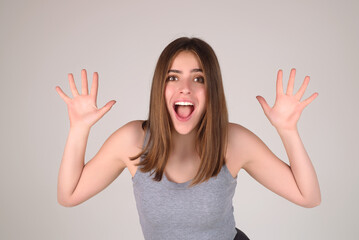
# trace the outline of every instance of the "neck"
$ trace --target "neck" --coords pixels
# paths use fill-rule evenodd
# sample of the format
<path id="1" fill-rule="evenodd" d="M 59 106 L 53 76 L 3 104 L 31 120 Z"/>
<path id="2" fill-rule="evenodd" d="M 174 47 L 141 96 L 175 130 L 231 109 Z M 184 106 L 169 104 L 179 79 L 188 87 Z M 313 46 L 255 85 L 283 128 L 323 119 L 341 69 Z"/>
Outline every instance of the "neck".
<path id="1" fill-rule="evenodd" d="M 173 163 L 183 163 L 191 161 L 192 163 L 198 157 L 197 154 L 195 146 L 196 138 L 196 131 L 194 130 L 189 133 L 185 135 L 180 134 L 174 129 L 172 132 L 172 143 L 171 156 L 170 158 Z"/>

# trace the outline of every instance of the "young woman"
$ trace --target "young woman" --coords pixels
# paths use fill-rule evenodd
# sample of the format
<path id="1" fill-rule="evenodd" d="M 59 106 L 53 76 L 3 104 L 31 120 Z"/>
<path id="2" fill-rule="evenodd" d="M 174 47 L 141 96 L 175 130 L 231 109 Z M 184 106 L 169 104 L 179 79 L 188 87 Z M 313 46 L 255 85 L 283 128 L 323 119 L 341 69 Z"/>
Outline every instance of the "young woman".
<path id="1" fill-rule="evenodd" d="M 73 98 L 68 97 L 57 85 L 56 90 L 68 107 L 70 122 L 70 131 L 66 144 L 58 176 L 58 201 L 61 205 L 69 207 L 78 205 L 100 192 L 116 179 L 126 167 L 132 175 L 133 186 L 140 222 L 145 239 L 214 239 L 218 240 L 249 239 L 246 235 L 236 227 L 233 212 L 232 200 L 235 190 L 238 173 L 242 168 L 260 183 L 275 193 L 302 207 L 314 207 L 320 204 L 321 198 L 319 186 L 315 171 L 301 140 L 296 126 L 302 111 L 319 94 L 315 93 L 304 101 L 300 101 L 309 82 L 308 75 L 297 93 L 293 94 L 295 69 L 291 70 L 287 90 L 283 93 L 282 70 L 278 70 L 275 105 L 270 108 L 263 97 L 257 96 L 266 116 L 279 133 L 289 157 L 290 167 L 282 161 L 252 132 L 239 124 L 229 123 L 220 69 L 216 55 L 210 46 L 202 40 L 195 38 L 179 38 L 169 44 L 161 54 L 157 63 L 152 83 L 149 116 L 146 121 L 131 121 L 113 133 L 105 142 L 99 151 L 91 160 L 84 164 L 85 150 L 90 129 L 116 103 L 112 100 L 98 110 L 96 103 L 98 84 L 98 74 L 94 72 L 91 90 L 89 94 L 86 70 L 82 70 L 82 89 L 81 94 L 77 91 L 72 74 L 68 76 Z"/>

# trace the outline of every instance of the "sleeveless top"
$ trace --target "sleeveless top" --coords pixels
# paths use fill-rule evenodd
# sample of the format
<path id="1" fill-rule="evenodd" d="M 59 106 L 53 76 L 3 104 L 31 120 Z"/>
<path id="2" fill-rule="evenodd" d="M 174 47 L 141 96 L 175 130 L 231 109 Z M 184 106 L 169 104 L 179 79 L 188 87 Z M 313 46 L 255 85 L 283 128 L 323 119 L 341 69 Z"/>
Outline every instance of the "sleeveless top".
<path id="1" fill-rule="evenodd" d="M 219 174 L 215 177 L 210 178 L 208 181 L 189 188 L 190 180 L 183 183 L 176 183 L 168 180 L 165 174 L 163 174 L 162 180 L 158 182 L 152 179 L 154 175 L 150 176 L 150 172 L 144 173 L 138 169 L 132 178 L 134 195 L 144 238 L 148 240 L 233 240 L 237 232 L 235 228 L 234 210 L 232 201 L 237 183 L 237 175 L 234 179 L 224 163 Z M 149 131 L 147 131 L 143 147 L 148 140 Z M 141 156 L 140 161 L 144 160 Z"/>

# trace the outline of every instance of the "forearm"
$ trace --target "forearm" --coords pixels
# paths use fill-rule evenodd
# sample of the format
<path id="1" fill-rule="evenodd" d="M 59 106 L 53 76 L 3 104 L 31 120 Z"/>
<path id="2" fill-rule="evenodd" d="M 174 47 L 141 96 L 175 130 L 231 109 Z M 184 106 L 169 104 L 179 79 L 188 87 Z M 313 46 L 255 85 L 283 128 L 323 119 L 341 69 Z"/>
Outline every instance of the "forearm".
<path id="1" fill-rule="evenodd" d="M 297 129 L 293 130 L 277 130 L 281 138 L 288 156 L 290 164 L 290 167 L 298 187 L 303 197 L 308 204 L 315 206 L 320 204 L 321 198 L 319 183 L 317 177 L 315 170 L 302 142 Z"/>
<path id="2" fill-rule="evenodd" d="M 71 195 L 75 189 L 80 178 L 84 165 L 85 154 L 90 128 L 79 128 L 70 128 L 69 134 L 68 136 L 59 171 L 58 179 L 57 194 L 59 203 L 66 203 L 66 201 Z"/>

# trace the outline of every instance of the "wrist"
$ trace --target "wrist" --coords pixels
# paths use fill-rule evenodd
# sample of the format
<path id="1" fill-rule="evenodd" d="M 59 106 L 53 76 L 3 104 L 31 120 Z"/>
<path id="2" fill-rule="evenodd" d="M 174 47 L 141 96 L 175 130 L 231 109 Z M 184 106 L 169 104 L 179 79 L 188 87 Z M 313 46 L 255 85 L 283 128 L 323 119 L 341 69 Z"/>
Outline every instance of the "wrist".
<path id="1" fill-rule="evenodd" d="M 280 136 L 288 136 L 298 134 L 298 130 L 297 127 L 293 127 L 295 128 L 276 128 L 277 131 Z"/>
<path id="2" fill-rule="evenodd" d="M 91 129 L 91 127 L 83 125 L 73 125 L 75 126 L 70 126 L 70 130 L 71 132 L 82 133 L 89 133 Z"/>

